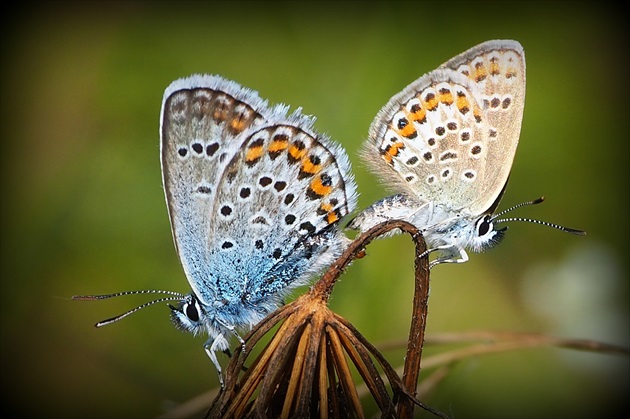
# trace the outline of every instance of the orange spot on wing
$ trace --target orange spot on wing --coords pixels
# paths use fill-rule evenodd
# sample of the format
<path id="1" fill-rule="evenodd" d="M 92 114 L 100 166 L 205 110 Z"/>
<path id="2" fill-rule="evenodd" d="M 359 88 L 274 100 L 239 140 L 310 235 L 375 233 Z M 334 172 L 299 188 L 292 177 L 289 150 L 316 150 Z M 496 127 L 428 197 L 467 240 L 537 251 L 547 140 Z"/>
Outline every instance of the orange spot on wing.
<path id="1" fill-rule="evenodd" d="M 477 122 L 481 122 L 482 118 L 482 114 L 481 109 L 477 106 L 476 105 L 473 111 L 473 115 L 476 121 Z"/>
<path id="2" fill-rule="evenodd" d="M 237 117 L 233 118 L 229 121 L 229 125 L 230 129 L 233 133 L 240 133 L 246 128 L 248 121 L 245 115 L 240 113 Z"/>
<path id="3" fill-rule="evenodd" d="M 332 190 L 332 186 L 326 185 L 322 182 L 322 180 L 321 176 L 318 176 L 311 181 L 310 188 L 314 193 L 321 197 L 328 195 Z"/>
<path id="4" fill-rule="evenodd" d="M 479 63 L 475 66 L 474 79 L 477 82 L 483 81 L 487 76 L 488 72 L 487 68 L 482 64 L 484 63 Z"/>
<path id="5" fill-rule="evenodd" d="M 409 119 L 413 121 L 422 123 L 426 121 L 426 110 L 423 106 L 418 106 L 416 111 L 414 112 L 410 112 L 409 115 Z"/>
<path id="6" fill-rule="evenodd" d="M 332 211 L 327 214 L 326 220 L 328 224 L 331 224 L 339 220 L 339 216 L 338 215 L 335 211 Z"/>
<path id="7" fill-rule="evenodd" d="M 263 152 L 263 146 L 261 145 L 262 146 L 249 147 L 247 150 L 245 158 L 246 162 L 252 162 L 257 160 L 262 156 Z"/>
<path id="8" fill-rule="evenodd" d="M 514 67 L 509 67 L 506 72 L 506 78 L 508 78 L 508 79 L 517 77 L 518 73 L 518 69 Z"/>
<path id="9" fill-rule="evenodd" d="M 432 111 L 436 109 L 439 103 L 435 95 L 431 94 L 426 96 L 423 102 L 423 103 L 427 110 Z"/>
<path id="10" fill-rule="evenodd" d="M 402 142 L 398 142 L 393 144 L 389 151 L 390 154 L 394 157 L 398 155 L 400 150 L 404 149 L 406 147 L 405 146 Z"/>
<path id="11" fill-rule="evenodd" d="M 333 206 L 329 203 L 324 203 L 320 205 L 320 208 L 322 212 L 327 213 L 333 210 Z"/>
<path id="12" fill-rule="evenodd" d="M 416 130 L 413 124 L 411 123 L 409 123 L 402 129 L 397 130 L 397 132 L 401 135 L 405 137 L 409 137 L 416 133 Z"/>
<path id="13" fill-rule="evenodd" d="M 231 124 L 232 131 L 239 132 L 239 133 L 243 131 L 245 127 L 245 123 L 241 120 L 233 120 Z"/>
<path id="14" fill-rule="evenodd" d="M 274 153 L 283 151 L 287 149 L 288 145 L 288 141 L 287 139 L 283 139 L 281 140 L 276 140 L 272 141 L 268 148 L 268 151 Z"/>
<path id="15" fill-rule="evenodd" d="M 304 155 L 306 154 L 306 150 L 304 148 L 300 148 L 294 145 L 292 145 L 291 147 L 290 145 L 288 152 L 291 157 L 296 160 L 301 160 Z"/>
<path id="16" fill-rule="evenodd" d="M 465 95 L 464 95 L 459 96 L 458 94 L 456 105 L 459 111 L 463 113 L 467 113 L 470 109 L 470 104 Z"/>
<path id="17" fill-rule="evenodd" d="M 496 75 L 500 74 L 500 66 L 498 60 L 499 59 L 492 59 L 490 63 L 490 74 L 492 75 Z"/>
<path id="18" fill-rule="evenodd" d="M 387 146 L 383 152 L 383 157 L 387 163 L 392 163 L 392 159 L 398 155 L 400 151 L 401 150 L 405 148 L 405 145 L 401 142 L 397 142 L 391 144 Z"/>
<path id="19" fill-rule="evenodd" d="M 446 105 L 451 105 L 454 101 L 453 96 L 451 91 L 449 90 L 443 89 L 445 90 L 440 91 L 439 98 L 440 102 Z"/>
<path id="20" fill-rule="evenodd" d="M 310 174 L 314 174 L 321 170 L 321 164 L 313 164 L 311 160 L 307 158 L 302 161 L 301 171 Z"/>

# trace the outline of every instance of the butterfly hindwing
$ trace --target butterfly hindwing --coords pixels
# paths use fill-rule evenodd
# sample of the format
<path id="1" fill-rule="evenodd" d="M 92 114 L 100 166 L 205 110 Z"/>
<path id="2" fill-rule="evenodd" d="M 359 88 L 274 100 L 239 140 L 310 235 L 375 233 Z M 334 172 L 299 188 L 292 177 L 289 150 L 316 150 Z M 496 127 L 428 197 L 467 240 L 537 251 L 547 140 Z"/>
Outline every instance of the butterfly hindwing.
<path id="1" fill-rule="evenodd" d="M 478 214 L 489 208 L 505 185 L 517 146 L 524 101 L 524 58 L 520 45 L 512 41 L 488 41 L 450 60 L 439 68 L 421 77 L 390 99 L 376 117 L 370 129 L 370 136 L 363 149 L 362 155 L 387 183 L 404 190 L 421 202 L 430 202 L 467 214 Z M 499 160 L 502 164 L 488 164 Z"/>
<path id="2" fill-rule="evenodd" d="M 246 277 L 248 282 L 247 298 L 253 302 L 284 289 L 290 283 L 300 283 L 342 250 L 343 239 L 337 229 L 329 229 L 353 208 L 355 196 L 345 153 L 326 139 L 312 132 L 309 119 L 300 115 L 293 115 L 288 120 L 263 126 L 251 132 L 220 178 L 220 183 L 214 211 L 218 216 L 211 232 L 213 239 L 209 250 L 214 266 L 229 266 L 229 271 L 219 279 L 221 289 L 233 289 L 229 295 L 239 295 L 239 283 Z"/>

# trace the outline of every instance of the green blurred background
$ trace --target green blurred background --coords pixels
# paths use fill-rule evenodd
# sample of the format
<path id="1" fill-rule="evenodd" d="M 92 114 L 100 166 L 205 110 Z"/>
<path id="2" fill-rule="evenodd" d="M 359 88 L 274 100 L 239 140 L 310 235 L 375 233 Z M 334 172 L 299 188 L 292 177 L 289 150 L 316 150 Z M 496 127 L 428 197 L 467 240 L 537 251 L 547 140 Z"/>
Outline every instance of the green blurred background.
<path id="1" fill-rule="evenodd" d="M 258 91 L 273 103 L 283 102 L 317 116 L 316 128 L 340 142 L 350 154 L 360 191 L 360 209 L 387 194 L 359 160 L 357 151 L 376 112 L 401 88 L 458 53 L 488 39 L 511 38 L 522 42 L 527 56 L 527 97 L 520 143 L 503 207 L 545 195 L 545 204 L 519 210 L 518 214 L 586 230 L 587 237 L 577 237 L 531 224 L 513 224 L 502 245 L 461 265 L 439 266 L 433 271 L 427 334 L 477 330 L 535 332 L 628 345 L 628 156 L 629 111 L 627 14 L 608 7 L 606 2 L 331 2 L 23 3 L 5 14 L 2 32 L 2 216 L 1 341 L 3 410 L 26 416 L 71 417 L 151 417 L 217 386 L 216 375 L 202 348 L 204 338 L 193 338 L 172 328 L 165 304 L 149 308 L 113 326 L 95 330 L 92 324 L 148 300 L 130 297 L 94 303 L 70 301 L 71 295 L 154 288 L 185 292 L 189 289 L 174 250 L 162 189 L 159 161 L 158 122 L 163 89 L 174 79 L 197 72 L 220 74 Z M 615 409 L 627 412 L 629 357 L 546 348 L 523 350 L 475 358 L 460 363 L 425 401 L 454 417 L 588 417 Z M 407 337 L 411 303 L 413 250 L 407 236 L 372 243 L 367 257 L 352 264 L 332 294 L 332 308 L 354 323 L 374 343 Z M 385 353 L 394 366 L 404 362 L 401 350 Z M 440 351 L 428 346 L 426 356 Z"/>

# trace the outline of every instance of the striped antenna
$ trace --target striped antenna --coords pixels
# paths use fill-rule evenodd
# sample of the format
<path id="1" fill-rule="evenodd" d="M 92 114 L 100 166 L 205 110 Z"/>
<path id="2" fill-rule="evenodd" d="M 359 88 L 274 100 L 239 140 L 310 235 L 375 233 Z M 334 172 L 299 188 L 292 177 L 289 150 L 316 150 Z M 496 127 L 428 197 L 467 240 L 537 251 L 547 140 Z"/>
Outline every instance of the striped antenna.
<path id="1" fill-rule="evenodd" d="M 88 301 L 102 300 L 121 296 L 143 294 L 165 294 L 169 295 L 143 304 L 119 315 L 99 322 L 95 324 L 95 327 L 101 327 L 118 321 L 144 308 L 161 302 L 170 301 L 181 300 L 185 298 L 185 295 L 176 292 L 159 290 L 142 290 L 138 291 L 128 291 L 111 294 L 95 295 L 76 295 L 72 297 L 73 300 Z"/>
<path id="2" fill-rule="evenodd" d="M 516 205 L 498 213 L 491 218 L 491 221 L 495 221 L 497 223 L 505 223 L 515 221 L 529 222 L 554 228 L 571 234 L 578 235 L 586 235 L 586 232 L 579 230 L 566 227 L 553 223 L 527 218 L 515 217 L 500 219 L 496 219 L 499 217 L 510 211 L 514 210 L 523 206 L 540 204 L 544 201 L 544 197 L 541 197 L 532 201 L 524 202 Z"/>

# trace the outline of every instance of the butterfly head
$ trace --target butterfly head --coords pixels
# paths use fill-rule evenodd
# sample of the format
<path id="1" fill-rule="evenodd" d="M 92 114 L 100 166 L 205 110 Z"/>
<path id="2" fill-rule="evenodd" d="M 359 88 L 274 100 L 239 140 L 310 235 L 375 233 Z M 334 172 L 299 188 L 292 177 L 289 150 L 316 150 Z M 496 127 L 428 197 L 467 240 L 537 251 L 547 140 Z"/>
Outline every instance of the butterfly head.
<path id="1" fill-rule="evenodd" d="M 500 242 L 504 236 L 508 226 L 500 227 L 500 225 L 509 222 L 520 221 L 538 224 L 558 229 L 562 231 L 577 235 L 585 235 L 584 231 L 573 229 L 548 222 L 527 218 L 514 217 L 510 218 L 498 218 L 507 213 L 525 205 L 534 205 L 544 202 L 544 197 L 530 201 L 524 202 L 511 207 L 494 215 L 490 213 L 484 215 L 475 222 L 475 231 L 476 235 L 473 237 L 471 246 L 474 251 L 479 252 L 487 250 Z"/>
<path id="2" fill-rule="evenodd" d="M 476 220 L 472 234 L 470 247 L 477 253 L 485 251 L 498 244 L 504 237 L 507 227 L 499 227 L 495 221 L 494 217 L 490 214 L 486 214 Z"/>
<path id="3" fill-rule="evenodd" d="M 171 318 L 176 327 L 181 330 L 189 332 L 196 335 L 202 332 L 206 331 L 207 320 L 208 316 L 204 308 L 195 295 L 191 293 L 185 296 L 175 305 L 169 304 L 171 311 Z"/>
<path id="4" fill-rule="evenodd" d="M 537 204 L 543 202 L 543 197 L 535 200 L 519 204 L 493 215 L 494 206 L 480 216 L 464 216 L 459 214 L 424 230 L 423 233 L 430 249 L 426 253 L 440 251 L 442 255 L 430 263 L 430 267 L 443 263 L 463 263 L 469 259 L 465 249 L 470 249 L 478 253 L 487 250 L 496 245 L 502 240 L 508 227 L 500 224 L 515 221 L 523 221 L 555 228 L 576 235 L 585 235 L 585 232 L 534 219 L 513 217 L 509 218 L 498 218 L 506 213 L 522 206 Z"/>
<path id="5" fill-rule="evenodd" d="M 462 254 L 462 259 L 467 260 L 467 257 L 463 256 L 464 249 L 470 249 L 477 253 L 483 252 L 497 245 L 504 237 L 507 227 L 499 227 L 490 212 L 483 215 L 475 217 L 468 216 L 464 216 L 460 214 L 427 228 L 423 232 L 429 248 L 437 250 L 447 250 Z"/>

